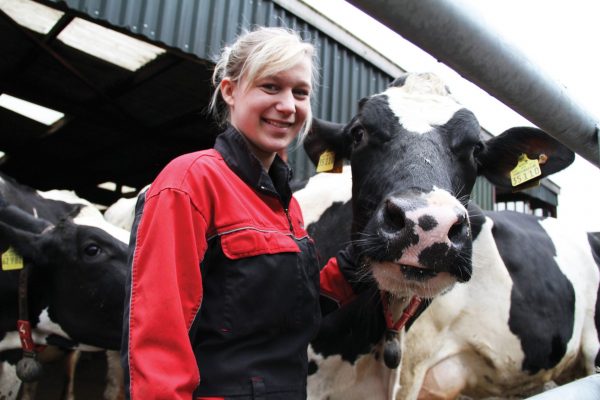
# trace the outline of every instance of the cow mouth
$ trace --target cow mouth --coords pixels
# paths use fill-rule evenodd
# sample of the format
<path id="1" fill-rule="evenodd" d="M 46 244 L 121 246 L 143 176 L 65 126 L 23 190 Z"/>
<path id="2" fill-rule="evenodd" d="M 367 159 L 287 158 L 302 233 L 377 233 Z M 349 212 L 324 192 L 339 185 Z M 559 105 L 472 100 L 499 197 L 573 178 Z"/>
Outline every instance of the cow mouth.
<path id="1" fill-rule="evenodd" d="M 398 264 L 405 278 L 407 279 L 419 281 L 425 281 L 432 278 L 436 277 L 438 274 L 438 272 L 428 268 L 418 267 L 413 266 L 404 264 Z"/>
<path id="2" fill-rule="evenodd" d="M 444 271 L 435 270 L 431 268 L 389 261 L 385 262 L 374 262 L 370 264 L 371 270 L 374 278 L 380 290 L 392 293 L 399 297 L 403 297 L 417 295 L 424 298 L 432 298 L 443 292 L 447 291 L 451 287 L 457 282 L 456 276 Z"/>

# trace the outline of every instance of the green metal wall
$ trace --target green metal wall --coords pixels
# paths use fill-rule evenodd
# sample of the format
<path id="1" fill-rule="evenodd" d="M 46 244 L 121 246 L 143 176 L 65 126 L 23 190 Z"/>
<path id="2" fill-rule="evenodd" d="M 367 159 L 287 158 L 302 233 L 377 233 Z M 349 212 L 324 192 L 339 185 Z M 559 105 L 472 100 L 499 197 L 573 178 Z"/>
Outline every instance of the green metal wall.
<path id="1" fill-rule="evenodd" d="M 363 97 L 383 90 L 393 78 L 378 68 L 294 15 L 269 0 L 65 0 L 67 5 L 88 15 L 147 38 L 195 55 L 206 60 L 214 60 L 223 44 L 230 42 L 243 30 L 256 25 L 289 27 L 298 31 L 304 38 L 313 42 L 317 48 L 321 75 L 313 107 L 315 116 L 337 122 L 348 121 L 356 110 L 357 101 Z M 296 178 L 306 178 L 314 173 L 314 167 L 300 149 L 290 151 L 290 163 L 295 172 Z M 50 0 L 59 4 L 60 0 Z"/>
<path id="2" fill-rule="evenodd" d="M 479 205 L 482 209 L 487 210 L 493 210 L 495 201 L 495 188 L 488 180 L 483 177 L 477 177 L 476 183 L 472 192 L 472 200 Z"/>
<path id="3" fill-rule="evenodd" d="M 391 76 L 302 20 L 269 0 L 62 0 L 71 8 L 122 29 L 187 53 L 191 53 L 204 60 L 213 60 L 224 44 L 233 40 L 238 33 L 255 25 L 290 27 L 298 31 L 304 38 L 313 42 L 317 48 L 321 74 L 313 106 L 315 116 L 337 122 L 348 121 L 355 112 L 357 103 L 360 98 L 382 91 L 394 77 Z M 298 180 L 314 175 L 314 167 L 301 150 L 292 148 L 290 152 L 290 163 Z M 493 188 L 488 182 L 478 181 L 474 191 L 474 198 L 482 208 L 493 208 Z M 60 3 L 60 0 L 47 0 L 52 3 Z"/>

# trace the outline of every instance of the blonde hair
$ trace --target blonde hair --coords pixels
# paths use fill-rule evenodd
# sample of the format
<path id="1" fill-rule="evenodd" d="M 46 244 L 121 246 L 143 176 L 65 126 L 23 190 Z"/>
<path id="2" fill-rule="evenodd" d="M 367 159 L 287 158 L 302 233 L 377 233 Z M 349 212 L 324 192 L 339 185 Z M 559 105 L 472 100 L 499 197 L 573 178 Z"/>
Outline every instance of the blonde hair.
<path id="1" fill-rule="evenodd" d="M 212 78 L 212 83 L 215 89 L 208 108 L 219 124 L 224 124 L 229 118 L 229 110 L 222 100 L 219 86 L 222 80 L 226 77 L 237 83 L 244 79 L 251 83 L 259 79 L 279 73 L 295 66 L 305 57 L 309 57 L 312 65 L 311 82 L 313 89 L 315 86 L 317 71 L 314 58 L 314 46 L 310 43 L 303 41 L 295 31 L 286 28 L 276 27 L 260 27 L 252 31 L 242 33 L 232 45 L 224 47 L 215 67 Z M 309 131 L 312 120 L 312 112 L 310 108 L 306 120 L 299 134 L 300 141 L 304 138 Z M 311 89 L 311 98 L 315 91 Z"/>

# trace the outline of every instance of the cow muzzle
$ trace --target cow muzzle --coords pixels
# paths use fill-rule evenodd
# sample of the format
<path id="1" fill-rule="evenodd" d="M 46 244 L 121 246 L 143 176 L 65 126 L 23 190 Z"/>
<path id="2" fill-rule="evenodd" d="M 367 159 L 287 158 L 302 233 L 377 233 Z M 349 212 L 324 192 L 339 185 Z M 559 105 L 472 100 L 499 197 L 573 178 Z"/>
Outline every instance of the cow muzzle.
<path id="1" fill-rule="evenodd" d="M 370 265 L 375 278 L 382 289 L 391 289 L 395 292 L 402 289 L 426 288 L 431 296 L 458 281 L 468 281 L 471 273 L 471 231 L 467 210 L 456 198 L 445 191 L 437 189 L 431 193 L 407 196 L 390 196 L 382 202 L 373 219 L 377 223 L 368 225 L 370 232 L 367 236 L 368 246 L 361 242 L 361 251 Z"/>

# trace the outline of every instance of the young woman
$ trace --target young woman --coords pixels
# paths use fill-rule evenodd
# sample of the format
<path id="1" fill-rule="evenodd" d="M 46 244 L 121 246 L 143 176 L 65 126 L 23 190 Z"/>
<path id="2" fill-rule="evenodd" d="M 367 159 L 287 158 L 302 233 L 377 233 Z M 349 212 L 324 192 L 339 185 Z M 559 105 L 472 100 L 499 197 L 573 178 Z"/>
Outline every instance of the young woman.
<path id="1" fill-rule="evenodd" d="M 126 308 L 122 355 L 128 396 L 133 399 L 302 399 L 306 397 L 307 345 L 317 332 L 321 317 L 319 305 L 319 266 L 313 245 L 304 228 L 300 209 L 289 188 L 290 170 L 278 155 L 299 135 L 306 134 L 311 122 L 311 96 L 314 85 L 313 46 L 301 40 L 296 33 L 282 28 L 261 28 L 241 35 L 231 47 L 225 47 L 212 79 L 217 89 L 211 106 L 228 125 L 218 137 L 214 149 L 184 155 L 175 159 L 163 170 L 138 202 L 131 244 L 131 271 Z M 321 285 L 341 298 L 351 296 L 352 292 L 333 259 L 321 274 Z"/>

